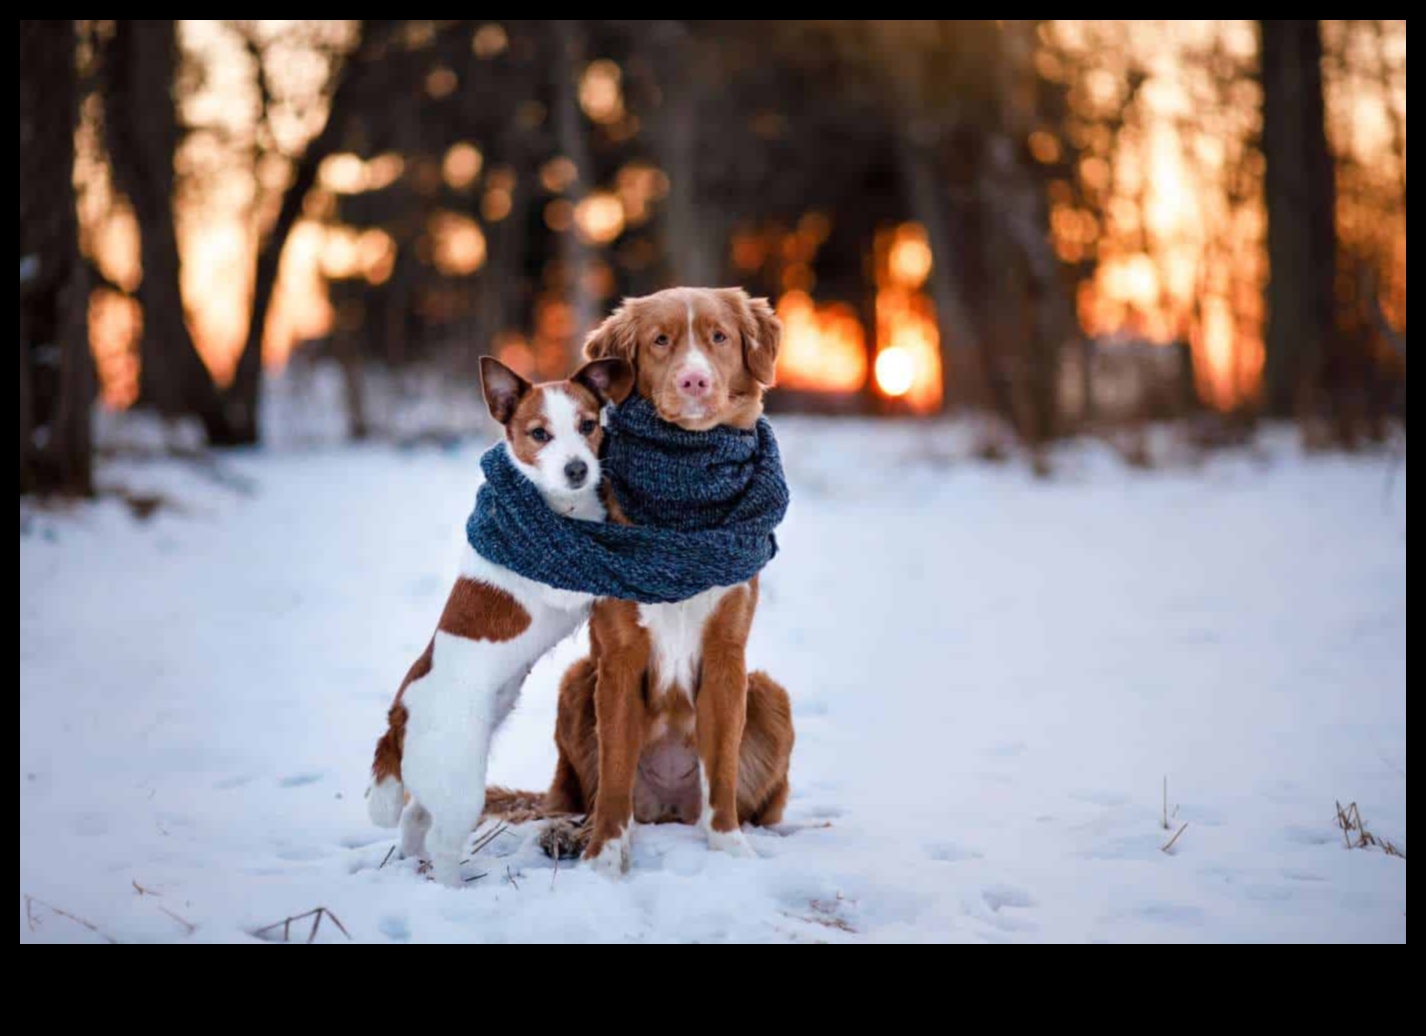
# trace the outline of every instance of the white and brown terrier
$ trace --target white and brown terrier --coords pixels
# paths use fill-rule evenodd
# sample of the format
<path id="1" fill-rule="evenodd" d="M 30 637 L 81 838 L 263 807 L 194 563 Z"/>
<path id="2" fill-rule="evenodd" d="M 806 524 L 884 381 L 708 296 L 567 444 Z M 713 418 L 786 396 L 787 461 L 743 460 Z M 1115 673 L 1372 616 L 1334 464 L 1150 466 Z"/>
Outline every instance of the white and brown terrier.
<path id="1" fill-rule="evenodd" d="M 402 847 L 407 856 L 429 857 L 437 882 L 459 887 L 461 856 L 485 809 L 487 764 L 492 735 L 509 715 L 534 664 L 587 620 L 593 597 L 548 587 L 493 564 L 466 546 L 461 569 L 429 646 L 411 667 L 389 712 L 389 728 L 377 745 L 368 800 L 371 819 L 381 827 L 402 827 Z M 484 395 L 492 416 L 505 427 L 505 446 L 517 470 L 537 487 L 552 510 L 580 520 L 603 521 L 607 515 L 600 491 L 601 410 L 606 404 L 621 402 L 633 388 L 633 369 L 620 358 L 589 362 L 566 381 L 533 385 L 494 359 L 484 358 L 481 368 Z"/>

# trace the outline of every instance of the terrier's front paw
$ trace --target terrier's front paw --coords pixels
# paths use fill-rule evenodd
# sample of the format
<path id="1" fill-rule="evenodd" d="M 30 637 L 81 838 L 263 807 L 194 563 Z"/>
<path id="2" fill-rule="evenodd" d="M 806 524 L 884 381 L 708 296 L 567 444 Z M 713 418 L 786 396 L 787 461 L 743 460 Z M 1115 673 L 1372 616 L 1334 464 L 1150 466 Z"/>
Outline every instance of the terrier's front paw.
<path id="1" fill-rule="evenodd" d="M 749 859 L 757 859 L 757 854 L 740 828 L 727 832 L 719 832 L 710 828 L 707 832 L 709 850 L 723 852 L 738 858 Z"/>
<path id="2" fill-rule="evenodd" d="M 458 858 L 436 858 L 431 863 L 431 876 L 436 883 L 450 889 L 463 889 L 464 885 L 461 874 L 461 865 Z"/>
<path id="3" fill-rule="evenodd" d="M 426 845 L 427 835 L 432 823 L 431 815 L 417 803 L 413 802 L 406 810 L 401 819 L 401 853 L 403 858 L 422 860 L 429 856 Z"/>

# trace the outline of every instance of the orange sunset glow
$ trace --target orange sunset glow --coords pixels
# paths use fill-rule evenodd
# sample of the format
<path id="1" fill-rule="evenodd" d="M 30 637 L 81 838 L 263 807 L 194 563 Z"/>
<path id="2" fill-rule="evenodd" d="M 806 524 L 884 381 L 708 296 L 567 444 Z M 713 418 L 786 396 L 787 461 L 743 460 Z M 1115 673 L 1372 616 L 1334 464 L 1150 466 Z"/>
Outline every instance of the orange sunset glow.
<path id="1" fill-rule="evenodd" d="M 1251 84 L 1230 97 L 1209 97 L 1210 80 L 1197 58 L 1205 52 L 1236 68 L 1256 61 L 1257 37 L 1251 21 L 1110 23 L 1060 20 L 1044 25 L 1036 70 L 1048 80 L 1069 82 L 1077 165 L 1048 184 L 1050 240 L 1063 263 L 1087 271 L 1074 289 L 1080 328 L 1088 337 L 1125 335 L 1155 343 L 1189 342 L 1202 398 L 1225 411 L 1253 400 L 1263 370 L 1266 215 L 1261 196 L 1262 161 L 1255 149 L 1260 100 Z M 283 256 L 279 283 L 263 339 L 265 365 L 280 368 L 302 342 L 326 336 L 334 322 L 328 287 L 333 280 L 385 285 L 405 247 L 450 279 L 477 282 L 499 240 L 491 229 L 511 213 L 516 180 L 511 169 L 488 166 L 480 141 L 462 141 L 429 158 L 341 153 L 328 158 Z M 321 127 L 326 108 L 317 86 L 330 58 L 303 60 L 270 85 L 284 99 L 273 126 L 256 125 L 252 60 L 209 22 L 185 22 L 180 37 L 186 52 L 212 70 L 183 106 L 195 129 L 178 162 L 200 187 L 180 192 L 177 205 L 184 300 L 198 352 L 221 384 L 231 379 L 247 333 L 257 247 L 300 150 Z M 778 270 L 777 310 L 786 328 L 779 383 L 797 391 L 855 394 L 866 390 L 914 414 L 935 413 L 945 394 L 939 325 L 926 285 L 937 261 L 923 227 L 910 222 L 884 228 L 866 265 L 875 275 L 875 327 L 851 300 L 820 297 L 814 271 L 833 217 L 809 212 L 799 225 L 775 240 L 753 233 L 734 234 L 729 257 L 733 270 Z M 572 159 L 556 154 L 538 170 L 545 226 L 605 255 L 629 231 L 658 217 L 669 190 L 668 174 L 647 160 L 625 165 L 608 183 L 569 193 L 580 175 Z M 141 278 L 135 227 L 125 208 L 115 205 L 91 127 L 81 129 L 76 179 L 86 185 L 81 207 L 85 247 L 112 284 L 131 292 Z M 429 176 L 471 202 L 469 212 L 432 207 L 411 242 L 383 229 L 358 230 L 333 221 L 337 201 Z M 140 314 L 133 302 L 105 287 L 95 292 L 89 311 L 104 402 L 120 408 L 136 400 Z M 639 131 L 625 70 L 607 57 L 588 61 L 576 85 L 581 112 L 616 137 Z M 570 307 L 551 295 L 537 305 L 534 328 L 506 328 L 499 349 L 521 368 L 544 367 L 579 331 Z M 1391 125 L 1376 107 L 1338 85 L 1330 111 L 1338 144 L 1367 159 L 1384 153 Z M 1024 138 L 1025 151 L 1046 168 L 1061 168 L 1067 148 L 1059 136 L 1035 128 Z M 1394 322 L 1405 323 L 1404 225 L 1396 270 L 1385 279 L 1386 309 Z M 509 46 L 505 29 L 487 24 L 473 38 L 474 54 L 493 61 Z M 246 169 L 218 153 L 219 134 L 263 143 Z M 601 260 L 589 272 L 610 303 L 615 279 Z M 1184 117 L 1211 104 L 1202 132 L 1185 128 Z M 1131 96 L 1126 85 L 1130 63 L 1146 76 Z M 325 31 L 344 42 L 350 23 L 333 23 Z M 432 97 L 455 88 L 443 80 L 426 83 Z M 1343 226 L 1358 227 L 1344 207 Z"/>

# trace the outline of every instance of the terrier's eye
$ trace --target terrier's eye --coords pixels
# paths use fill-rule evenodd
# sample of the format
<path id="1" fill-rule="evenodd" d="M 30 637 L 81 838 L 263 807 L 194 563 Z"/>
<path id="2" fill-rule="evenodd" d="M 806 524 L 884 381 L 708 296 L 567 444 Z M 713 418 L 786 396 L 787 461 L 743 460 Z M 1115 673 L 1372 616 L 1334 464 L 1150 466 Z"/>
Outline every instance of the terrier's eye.
<path id="1" fill-rule="evenodd" d="M 593 419 L 586 419 L 580 425 L 579 430 L 581 434 L 587 437 L 593 435 L 599 426 L 597 421 Z"/>
<path id="2" fill-rule="evenodd" d="M 538 443 L 543 444 L 550 442 L 553 437 L 543 428 L 534 428 L 528 432 L 531 439 Z"/>
<path id="3" fill-rule="evenodd" d="M 715 331 L 712 337 L 713 344 L 725 344 L 728 340 L 728 336 L 724 333 L 720 331 Z"/>
<path id="4" fill-rule="evenodd" d="M 659 347 L 667 347 L 671 344 L 671 340 L 668 335 L 659 335 L 654 339 L 654 344 Z"/>

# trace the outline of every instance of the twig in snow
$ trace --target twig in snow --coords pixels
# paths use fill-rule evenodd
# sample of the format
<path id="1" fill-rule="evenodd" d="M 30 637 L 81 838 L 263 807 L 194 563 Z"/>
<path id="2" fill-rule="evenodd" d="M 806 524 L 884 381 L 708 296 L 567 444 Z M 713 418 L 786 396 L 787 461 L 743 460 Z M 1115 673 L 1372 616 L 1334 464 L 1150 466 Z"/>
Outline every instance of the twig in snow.
<path id="1" fill-rule="evenodd" d="M 383 870 L 390 862 L 396 851 L 396 847 L 394 844 L 386 855 L 378 870 Z"/>
<path id="2" fill-rule="evenodd" d="M 185 936 L 192 936 L 197 930 L 197 926 L 164 907 L 159 906 L 158 909 L 185 929 Z"/>
<path id="3" fill-rule="evenodd" d="M 330 920 L 348 941 L 352 941 L 351 935 L 339 919 L 326 908 L 320 907 L 315 910 L 288 918 L 252 932 L 253 937 L 268 942 L 267 936 L 281 929 L 283 934 L 281 942 L 290 944 L 293 925 L 312 918 L 313 923 L 306 942 L 309 946 L 315 942 L 323 920 Z"/>
<path id="4" fill-rule="evenodd" d="M 121 945 L 118 941 L 105 933 L 91 923 L 66 911 L 52 905 L 25 895 L 26 916 L 27 926 L 32 933 L 37 931 L 40 926 L 40 922 L 34 915 L 34 907 L 40 907 L 63 919 L 67 920 L 84 928 L 110 945 Z"/>
<path id="5" fill-rule="evenodd" d="M 482 880 L 488 876 L 488 873 L 483 873 L 463 880 L 465 884 L 471 884 Z"/>
<path id="6" fill-rule="evenodd" d="M 1163 812 L 1162 827 L 1164 831 L 1169 831 L 1173 830 L 1172 822 L 1176 819 L 1179 812 L 1180 806 L 1175 805 L 1171 811 L 1169 807 L 1168 784 L 1168 779 L 1165 775 L 1163 787 Z"/>
<path id="7" fill-rule="evenodd" d="M 131 883 L 135 891 L 141 898 L 145 897 L 162 898 L 160 894 L 154 892 L 140 885 L 135 881 Z"/>
<path id="8" fill-rule="evenodd" d="M 493 831 L 482 838 L 478 838 L 476 843 L 472 849 L 470 854 L 472 858 L 476 856 L 509 830 L 509 826 L 503 823 L 497 825 Z"/>
<path id="9" fill-rule="evenodd" d="M 1171 855 L 1171 851 L 1183 834 L 1188 829 L 1189 824 L 1185 823 L 1172 838 L 1168 843 L 1161 848 L 1161 852 Z"/>
<path id="10" fill-rule="evenodd" d="M 1388 839 L 1380 838 L 1368 830 L 1362 817 L 1358 804 L 1353 803 L 1345 808 L 1337 801 L 1337 823 L 1343 832 L 1346 849 L 1378 849 L 1388 856 L 1405 860 L 1407 855 Z"/>
<path id="11" fill-rule="evenodd" d="M 519 887 L 511 871 L 511 868 L 507 865 L 506 869 L 507 875 L 507 880 L 517 893 L 519 891 Z"/>

